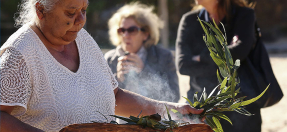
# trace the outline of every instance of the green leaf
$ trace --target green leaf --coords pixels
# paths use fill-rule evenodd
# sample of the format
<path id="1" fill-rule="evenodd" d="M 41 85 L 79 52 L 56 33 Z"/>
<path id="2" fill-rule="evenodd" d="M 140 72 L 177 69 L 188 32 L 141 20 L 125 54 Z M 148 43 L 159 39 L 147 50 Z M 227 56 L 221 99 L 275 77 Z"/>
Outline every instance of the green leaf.
<path id="1" fill-rule="evenodd" d="M 270 84 L 266 87 L 266 88 L 261 94 L 256 97 L 246 101 L 243 101 L 240 106 L 245 106 L 250 104 L 256 101 L 262 96 L 263 96 L 263 95 L 267 90 L 268 89 Z"/>
<path id="2" fill-rule="evenodd" d="M 215 131 L 217 130 L 217 126 L 216 125 L 212 119 L 212 117 L 207 116 L 206 119 L 207 124 Z"/>
<path id="3" fill-rule="evenodd" d="M 218 36 L 219 36 L 219 37 L 221 40 L 222 42 L 227 39 L 225 39 L 225 38 L 222 34 L 221 31 L 215 28 L 213 28 L 215 27 L 210 24 L 204 21 L 202 21 L 202 22 L 212 29 L 213 32 Z M 224 39 L 223 39 L 222 39 L 220 38 L 224 38 Z M 208 33 L 207 31 L 206 34 Z"/>
<path id="4" fill-rule="evenodd" d="M 221 91 L 223 92 L 227 92 L 230 88 L 230 86 L 226 87 Z"/>
<path id="5" fill-rule="evenodd" d="M 197 106 L 201 103 L 197 101 L 193 103 L 193 107 L 197 108 Z"/>
<path id="6" fill-rule="evenodd" d="M 230 52 L 229 49 L 225 43 L 224 45 L 225 53 L 226 61 L 229 67 L 233 65 L 233 60 Z"/>
<path id="7" fill-rule="evenodd" d="M 225 35 L 222 36 L 227 36 L 226 33 L 224 25 L 221 21 L 220 24 L 222 25 Z M 227 42 L 226 38 L 224 38 L 225 40 L 225 42 Z M 227 44 L 226 43 L 226 45 L 227 45 Z"/>
<path id="8" fill-rule="evenodd" d="M 210 55 L 215 63 L 220 67 L 226 66 L 225 65 L 225 64 L 221 57 L 217 54 L 213 52 L 211 52 Z"/>
<path id="9" fill-rule="evenodd" d="M 195 92 L 193 98 L 193 102 L 198 102 L 199 100 L 198 99 L 198 95 L 197 97 L 198 92 Z"/>
<path id="10" fill-rule="evenodd" d="M 139 117 L 142 112 L 142 109 L 141 111 L 138 115 L 137 118 L 139 118 Z"/>
<path id="11" fill-rule="evenodd" d="M 115 121 L 112 121 L 109 123 L 114 124 L 119 124 Z"/>
<path id="12" fill-rule="evenodd" d="M 233 73 L 231 80 L 231 87 L 232 97 L 234 100 L 235 96 L 235 88 L 236 84 L 235 80 L 236 74 L 236 69 Z"/>
<path id="13" fill-rule="evenodd" d="M 211 102 L 208 103 L 210 104 L 206 104 L 206 105 L 201 108 L 204 108 L 206 110 L 213 108 L 214 106 L 220 102 L 225 100 L 231 97 L 227 96 L 223 96 L 225 97 L 218 98 L 214 100 Z"/>
<path id="14" fill-rule="evenodd" d="M 203 101 L 204 102 L 207 98 L 207 94 L 205 88 L 204 89 L 202 93 Z"/>
<path id="15" fill-rule="evenodd" d="M 216 96 L 212 96 L 208 98 L 205 100 L 205 102 L 200 106 L 202 107 L 210 103 L 211 101 L 216 99 Z"/>
<path id="16" fill-rule="evenodd" d="M 228 117 L 220 112 L 229 111 L 234 111 L 246 115 L 250 116 L 252 114 L 242 107 L 254 102 L 257 100 L 265 93 L 269 86 L 259 95 L 256 97 L 246 101 L 243 101 L 245 97 L 235 98 L 240 90 L 240 80 L 237 76 L 237 70 L 240 66 L 240 60 L 237 59 L 234 63 L 232 56 L 228 47 L 224 25 L 221 23 L 223 27 L 225 35 L 223 34 L 213 19 L 213 24 L 208 22 L 202 21 L 198 18 L 199 21 L 206 35 L 203 38 L 209 51 L 210 51 L 210 55 L 213 60 L 218 67 L 217 74 L 218 81 L 221 85 L 215 96 L 214 93 L 219 86 L 215 87 L 205 100 L 204 94 L 207 94 L 203 91 L 198 102 L 197 92 L 194 96 L 194 104 L 190 103 L 192 107 L 200 108 L 204 108 L 204 112 L 200 116 L 206 116 L 207 123 L 211 126 L 214 131 L 219 132 L 223 132 L 223 130 L 219 120 L 221 118 L 228 121 L 232 124 L 232 123 Z"/>
<path id="17" fill-rule="evenodd" d="M 221 88 L 221 90 L 225 88 L 226 86 L 227 81 L 227 77 L 225 77 L 221 84 L 220 90 Z"/>
<path id="18" fill-rule="evenodd" d="M 243 109 L 239 108 L 237 108 L 233 110 L 239 113 L 244 115 L 249 116 L 254 115 L 252 114 L 246 110 L 242 108 Z"/>
<path id="19" fill-rule="evenodd" d="M 107 121 L 108 123 L 108 121 L 107 117 L 100 112 L 99 111 L 95 111 L 99 113 L 103 116 L 104 116 Z"/>
<path id="20" fill-rule="evenodd" d="M 193 104 L 188 98 L 184 97 L 183 98 L 187 100 L 191 107 L 192 105 L 193 107 Z"/>
<path id="21" fill-rule="evenodd" d="M 217 70 L 217 77 L 220 84 L 222 83 L 222 80 L 219 74 L 218 68 Z"/>
<path id="22" fill-rule="evenodd" d="M 231 94 L 233 92 L 229 91 L 225 91 L 227 92 L 222 92 L 215 97 L 222 97 L 227 96 L 232 97 Z"/>
<path id="23" fill-rule="evenodd" d="M 205 86 L 199 99 L 199 101 L 200 103 L 205 101 L 207 95 L 206 94 Z M 204 98 L 204 96 L 205 96 L 205 97 Z"/>
<path id="24" fill-rule="evenodd" d="M 209 99 L 217 89 L 219 85 L 217 85 L 211 92 L 208 97 Z"/>
<path id="25" fill-rule="evenodd" d="M 220 122 L 216 117 L 212 117 L 213 120 L 216 125 L 219 132 L 223 132 L 223 130 Z"/>
<path id="26" fill-rule="evenodd" d="M 134 121 L 128 118 L 120 116 L 114 115 L 109 115 L 117 118 L 118 118 L 127 122 L 134 122 Z"/>
<path id="27" fill-rule="evenodd" d="M 203 24 L 199 17 L 198 18 L 198 19 L 203 29 L 207 36 L 208 36 L 208 31 Z"/>
<path id="28" fill-rule="evenodd" d="M 220 112 L 214 112 L 216 111 L 208 113 L 206 114 L 209 115 L 217 116 L 227 121 L 231 124 L 232 124 L 231 120 L 225 115 L 224 114 Z"/>
<path id="29" fill-rule="evenodd" d="M 218 36 L 216 35 L 215 37 L 219 42 L 221 46 L 223 46 L 225 42 L 223 41 L 225 40 L 222 36 Z"/>
<path id="30" fill-rule="evenodd" d="M 138 119 L 140 120 L 136 123 L 139 124 L 145 124 L 145 123 L 143 119 L 145 118 L 142 117 Z"/>
<path id="31" fill-rule="evenodd" d="M 176 114 L 179 119 L 183 119 L 183 115 L 181 113 L 174 109 L 171 109 L 172 112 Z"/>
<path id="32" fill-rule="evenodd" d="M 222 46 L 219 44 L 217 44 L 218 42 L 213 35 L 211 31 L 210 33 L 209 38 L 210 39 L 209 42 L 213 43 L 214 46 L 220 58 L 222 59 L 226 58 L 224 56 L 224 54 L 222 50 Z"/>
<path id="33" fill-rule="evenodd" d="M 165 105 L 167 112 L 169 120 L 171 121 L 171 117 L 168 109 L 166 105 Z"/>
<path id="34" fill-rule="evenodd" d="M 220 34 L 222 34 L 222 33 L 216 23 L 214 19 L 213 20 L 213 24 L 218 31 L 220 31 Z"/>
<path id="35" fill-rule="evenodd" d="M 221 74 L 221 76 L 225 78 L 225 77 L 229 77 L 227 76 L 229 75 L 227 70 L 225 70 L 225 67 L 219 67 L 219 70 Z"/>
<path id="36" fill-rule="evenodd" d="M 128 117 L 135 122 L 138 122 L 139 120 L 139 118 L 132 116 Z"/>

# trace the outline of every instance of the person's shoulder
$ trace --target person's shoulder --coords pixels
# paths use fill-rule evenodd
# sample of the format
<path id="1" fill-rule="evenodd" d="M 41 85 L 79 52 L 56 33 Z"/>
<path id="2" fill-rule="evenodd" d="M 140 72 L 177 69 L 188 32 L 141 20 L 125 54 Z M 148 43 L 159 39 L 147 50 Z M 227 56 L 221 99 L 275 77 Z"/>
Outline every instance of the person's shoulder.
<path id="1" fill-rule="evenodd" d="M 193 23 L 197 23 L 198 22 L 198 18 L 200 13 L 202 9 L 198 9 L 196 10 L 192 10 L 182 15 L 180 25 L 184 25 L 186 24 L 190 26 L 197 25 Z"/>
<path id="2" fill-rule="evenodd" d="M 104 58 L 107 60 L 108 60 L 113 57 L 116 53 L 116 49 L 112 49 L 108 51 L 104 54 Z"/>
<path id="3" fill-rule="evenodd" d="M 254 9 L 253 9 L 249 7 L 237 7 L 236 9 L 238 14 L 240 15 L 244 15 L 244 16 L 249 15 L 252 16 L 250 15 L 254 16 L 255 12 Z"/>
<path id="4" fill-rule="evenodd" d="M 196 9 L 198 10 L 192 10 L 188 12 L 185 13 L 185 15 L 184 13 L 182 17 L 185 18 L 190 18 L 195 17 L 195 19 L 198 15 L 201 9 Z"/>
<path id="5" fill-rule="evenodd" d="M 32 47 L 36 46 L 33 44 L 37 43 L 37 39 L 36 34 L 29 26 L 30 25 L 26 25 L 28 24 L 24 25 L 20 28 L 8 38 L 6 42 L 2 45 L 1 50 L 1 51 L 7 48 L 14 48 L 16 50 L 21 51 L 31 47 Z M 29 49 L 27 50 L 32 50 L 30 49 Z"/>
<path id="6" fill-rule="evenodd" d="M 248 12 L 254 12 L 254 9 L 249 7 L 239 7 L 237 8 L 239 11 Z"/>

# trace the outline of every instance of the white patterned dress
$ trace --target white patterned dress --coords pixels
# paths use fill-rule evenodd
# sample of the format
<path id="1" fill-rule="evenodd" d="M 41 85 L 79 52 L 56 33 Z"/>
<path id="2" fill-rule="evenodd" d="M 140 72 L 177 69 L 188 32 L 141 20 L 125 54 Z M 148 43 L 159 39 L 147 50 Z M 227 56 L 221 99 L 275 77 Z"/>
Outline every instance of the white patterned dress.
<path id="1" fill-rule="evenodd" d="M 78 34 L 76 41 L 79 53 L 80 61 L 79 69 L 74 73 L 62 65 L 53 57 L 33 30 L 26 24 L 11 36 L 1 48 L 0 53 L 0 77 L 1 81 L 0 88 L 0 105 L 11 106 L 17 106 L 12 112 L 12 115 L 24 122 L 30 125 L 46 131 L 58 131 L 62 128 L 68 125 L 73 124 L 97 122 L 108 122 L 115 119 L 108 116 L 114 114 L 115 110 L 115 96 L 113 91 L 118 85 L 118 84 L 105 60 L 101 51 L 94 39 L 83 29 Z M 108 121 L 106 119 L 103 115 L 107 115 Z"/>

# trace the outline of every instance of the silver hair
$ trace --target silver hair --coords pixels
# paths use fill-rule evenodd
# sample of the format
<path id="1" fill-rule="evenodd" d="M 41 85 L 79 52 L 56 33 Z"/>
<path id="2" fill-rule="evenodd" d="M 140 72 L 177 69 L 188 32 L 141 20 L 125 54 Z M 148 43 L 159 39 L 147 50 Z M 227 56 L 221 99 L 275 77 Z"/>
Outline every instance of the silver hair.
<path id="1" fill-rule="evenodd" d="M 38 18 L 37 20 L 36 5 L 36 3 L 40 3 L 44 8 L 44 10 L 47 12 L 52 10 L 56 2 L 60 1 L 58 0 L 21 0 L 21 5 L 18 6 L 19 10 L 15 15 L 19 15 L 14 17 L 15 21 L 15 27 L 19 27 L 27 23 L 32 22 L 37 22 Z"/>

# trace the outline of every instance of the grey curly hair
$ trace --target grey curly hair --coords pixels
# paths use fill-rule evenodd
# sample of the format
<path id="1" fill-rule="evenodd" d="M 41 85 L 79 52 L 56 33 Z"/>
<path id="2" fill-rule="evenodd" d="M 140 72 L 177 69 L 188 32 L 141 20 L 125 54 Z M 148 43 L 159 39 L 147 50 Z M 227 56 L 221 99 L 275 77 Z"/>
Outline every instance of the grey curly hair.
<path id="1" fill-rule="evenodd" d="M 15 16 L 15 26 L 18 27 L 19 27 L 27 23 L 32 22 L 37 22 L 36 5 L 36 3 L 40 3 L 44 8 L 45 11 L 47 12 L 52 10 L 54 6 L 59 0 L 21 0 L 21 4 L 19 6 L 19 12 L 15 14 L 19 16 Z"/>

